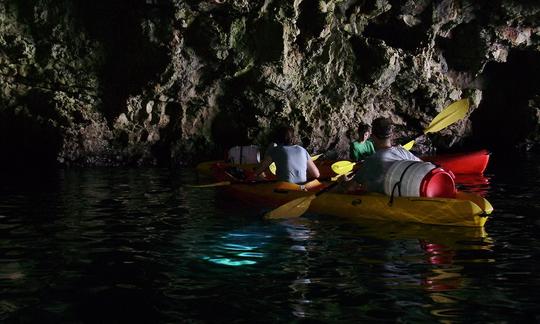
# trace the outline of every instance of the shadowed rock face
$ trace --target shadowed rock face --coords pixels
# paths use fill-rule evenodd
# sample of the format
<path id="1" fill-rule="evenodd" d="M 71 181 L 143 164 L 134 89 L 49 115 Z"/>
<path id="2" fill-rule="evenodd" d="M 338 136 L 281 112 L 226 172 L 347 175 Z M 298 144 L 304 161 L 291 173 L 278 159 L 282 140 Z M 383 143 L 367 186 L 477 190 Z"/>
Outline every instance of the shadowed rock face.
<path id="1" fill-rule="evenodd" d="M 329 156 L 346 158 L 348 144 L 359 121 L 370 122 L 378 116 L 388 116 L 396 123 L 400 139 L 420 133 L 441 110 L 456 99 L 470 97 L 471 111 L 466 119 L 420 142 L 415 148 L 421 151 L 486 147 L 491 149 L 515 147 L 526 149 L 538 148 L 540 115 L 540 4 L 536 1 L 423 1 L 303 0 L 298 1 L 252 0 L 167 1 L 163 0 L 26 1 L 6 0 L 0 3 L 0 162 L 9 164 L 36 163 L 98 165 L 140 164 L 184 164 L 222 156 L 229 146 L 245 141 L 265 146 L 275 125 L 288 122 L 298 130 L 299 141 L 312 152 L 330 152 Z"/>

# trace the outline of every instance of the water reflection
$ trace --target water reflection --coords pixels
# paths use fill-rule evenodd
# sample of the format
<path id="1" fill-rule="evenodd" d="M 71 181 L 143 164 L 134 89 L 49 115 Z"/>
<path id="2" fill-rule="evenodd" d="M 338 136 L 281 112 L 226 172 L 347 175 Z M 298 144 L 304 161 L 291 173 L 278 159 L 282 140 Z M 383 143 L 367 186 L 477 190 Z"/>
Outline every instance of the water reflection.
<path id="1" fill-rule="evenodd" d="M 422 285 L 426 290 L 436 292 L 449 291 L 464 287 L 464 281 L 461 273 L 464 267 L 454 264 L 454 258 L 456 254 L 455 250 L 441 244 L 432 243 L 422 240 L 418 241 L 422 249 L 424 250 L 428 264 L 432 266 L 428 273 L 427 272 L 422 280 Z"/>
<path id="2" fill-rule="evenodd" d="M 486 175 L 474 174 L 457 174 L 455 180 L 456 185 L 458 190 L 475 193 L 485 198 L 491 188 L 490 183 L 490 176 Z"/>
<path id="3" fill-rule="evenodd" d="M 287 267 L 287 271 L 294 275 L 289 285 L 290 290 L 289 305 L 294 316 L 298 318 L 312 318 L 321 312 L 321 307 L 334 319 L 370 318 L 372 312 L 381 312 L 385 307 L 401 309 L 420 305 L 433 316 L 459 316 L 464 314 L 458 310 L 448 311 L 448 305 L 466 290 L 470 290 L 467 269 L 469 262 L 477 262 L 476 257 L 491 252 L 491 240 L 483 228 L 471 228 L 436 226 L 413 224 L 400 224 L 359 220 L 337 221 L 331 217 L 320 220 L 303 218 L 290 220 L 280 223 L 286 230 L 287 236 L 290 240 L 290 251 L 294 252 L 294 262 Z M 409 295 L 416 290 L 424 291 L 430 301 L 414 302 L 405 300 L 402 295 Z M 344 314 L 342 308 L 335 303 L 344 301 L 339 296 L 349 296 L 346 304 L 353 308 L 348 315 Z M 396 303 L 389 307 L 387 303 Z M 321 296 L 334 296 L 329 298 Z"/>
<path id="4" fill-rule="evenodd" d="M 310 227 L 310 222 L 302 219 L 295 219 L 284 223 L 289 238 L 292 242 L 290 248 L 297 256 L 296 268 L 292 269 L 296 274 L 296 278 L 287 286 L 291 289 L 291 295 L 289 299 L 292 307 L 292 314 L 298 318 L 304 318 L 310 315 L 309 306 L 312 302 L 308 295 L 312 284 L 314 284 L 315 279 L 312 280 L 310 270 L 310 255 L 311 249 L 310 245 L 312 240 L 317 234 Z"/>
<path id="5" fill-rule="evenodd" d="M 420 302 L 421 306 L 437 317 L 454 317 L 459 318 L 464 313 L 457 309 L 449 310 L 447 305 L 455 303 L 464 292 L 470 289 L 469 285 L 472 280 L 467 273 L 467 268 L 470 262 L 481 262 L 482 255 L 491 254 L 493 244 L 485 229 L 481 228 L 450 227 L 415 224 L 402 224 L 379 222 L 367 222 L 362 220 L 353 222 L 360 227 L 355 233 L 360 237 L 370 237 L 378 240 L 379 247 L 384 246 L 384 257 L 381 261 L 381 273 L 385 278 L 385 286 L 381 289 L 387 295 L 400 300 L 401 291 L 408 295 L 412 291 L 419 289 L 423 290 L 430 301 Z M 367 264 L 373 266 L 376 259 L 368 259 L 369 252 L 366 256 L 361 254 L 357 256 L 365 259 Z M 410 305 L 404 299 L 399 305 Z"/>

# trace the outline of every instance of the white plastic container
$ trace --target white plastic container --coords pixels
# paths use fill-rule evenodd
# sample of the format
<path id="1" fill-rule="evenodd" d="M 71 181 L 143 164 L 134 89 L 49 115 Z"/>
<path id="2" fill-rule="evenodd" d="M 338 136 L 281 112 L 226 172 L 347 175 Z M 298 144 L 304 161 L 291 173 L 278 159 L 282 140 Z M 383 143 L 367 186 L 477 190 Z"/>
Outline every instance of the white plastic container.
<path id="1" fill-rule="evenodd" d="M 445 197 L 449 198 L 454 197 L 456 192 L 454 178 L 453 174 L 444 170 L 429 162 L 425 162 L 408 160 L 396 161 L 389 169 L 385 176 L 384 188 L 387 195 L 410 197 Z"/>

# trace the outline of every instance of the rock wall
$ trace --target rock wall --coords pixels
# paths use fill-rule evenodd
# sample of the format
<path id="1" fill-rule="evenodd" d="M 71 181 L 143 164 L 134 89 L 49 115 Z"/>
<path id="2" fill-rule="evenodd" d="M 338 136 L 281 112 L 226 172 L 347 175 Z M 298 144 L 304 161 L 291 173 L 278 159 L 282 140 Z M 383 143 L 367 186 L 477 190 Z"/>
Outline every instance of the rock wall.
<path id="1" fill-rule="evenodd" d="M 3 163 L 40 162 L 89 165 L 142 164 L 185 164 L 221 156 L 228 146 L 246 141 L 266 146 L 272 128 L 279 123 L 289 123 L 297 128 L 300 142 L 312 152 L 326 152 L 329 157 L 347 157 L 348 144 L 359 121 L 369 122 L 377 116 L 389 116 L 398 126 L 399 139 L 421 133 L 434 116 L 454 100 L 469 97 L 472 105 L 466 119 L 421 141 L 416 147 L 419 151 L 480 146 L 497 150 L 497 146 L 538 149 L 540 116 L 540 4 L 536 1 L 477 1 L 303 0 L 287 1 L 265 0 L 174 0 L 98 0 L 87 2 L 41 0 L 30 2 L 6 0 L 0 4 L 0 149 Z M 500 129 L 515 129 L 510 134 Z"/>

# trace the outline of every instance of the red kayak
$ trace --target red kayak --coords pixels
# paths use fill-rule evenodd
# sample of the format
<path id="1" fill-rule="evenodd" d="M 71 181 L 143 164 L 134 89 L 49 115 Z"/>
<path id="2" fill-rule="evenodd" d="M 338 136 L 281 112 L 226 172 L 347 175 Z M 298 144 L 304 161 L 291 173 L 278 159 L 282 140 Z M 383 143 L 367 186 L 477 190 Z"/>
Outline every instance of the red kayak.
<path id="1" fill-rule="evenodd" d="M 444 169 L 452 171 L 455 174 L 483 174 L 489 161 L 490 153 L 486 150 L 481 150 L 477 151 L 464 153 L 444 154 L 429 156 L 422 156 L 421 159 L 425 161 L 431 162 L 442 167 Z"/>
<path id="2" fill-rule="evenodd" d="M 482 175 L 486 168 L 491 154 L 486 150 L 479 150 L 477 151 L 460 153 L 446 154 L 442 154 L 430 156 L 421 156 L 420 158 L 424 161 L 433 163 L 445 170 L 451 171 L 456 175 L 461 175 L 465 174 L 470 175 Z M 322 160 L 322 161 L 319 160 L 314 163 L 318 166 L 321 173 L 321 178 L 325 179 L 335 175 L 331 168 L 332 164 L 337 161 Z M 359 163 L 354 166 L 354 169 L 359 168 L 361 164 Z"/>
<path id="3" fill-rule="evenodd" d="M 443 154 L 431 156 L 422 156 L 421 159 L 425 161 L 431 162 L 441 167 L 446 170 L 450 170 L 455 174 L 471 174 L 482 175 L 489 161 L 490 154 L 486 149 L 472 152 L 448 154 Z M 198 164 L 197 169 L 200 173 L 209 175 L 213 174 L 216 169 L 222 169 L 235 166 L 245 170 L 251 171 L 256 166 L 252 164 L 248 165 L 236 165 L 230 164 L 224 161 L 209 161 Z M 336 175 L 331 166 L 337 161 L 331 160 L 319 160 L 314 161 L 321 174 L 320 179 L 327 179 Z M 271 179 L 273 176 L 268 170 L 267 175 Z M 356 164 L 355 169 L 361 166 Z"/>

